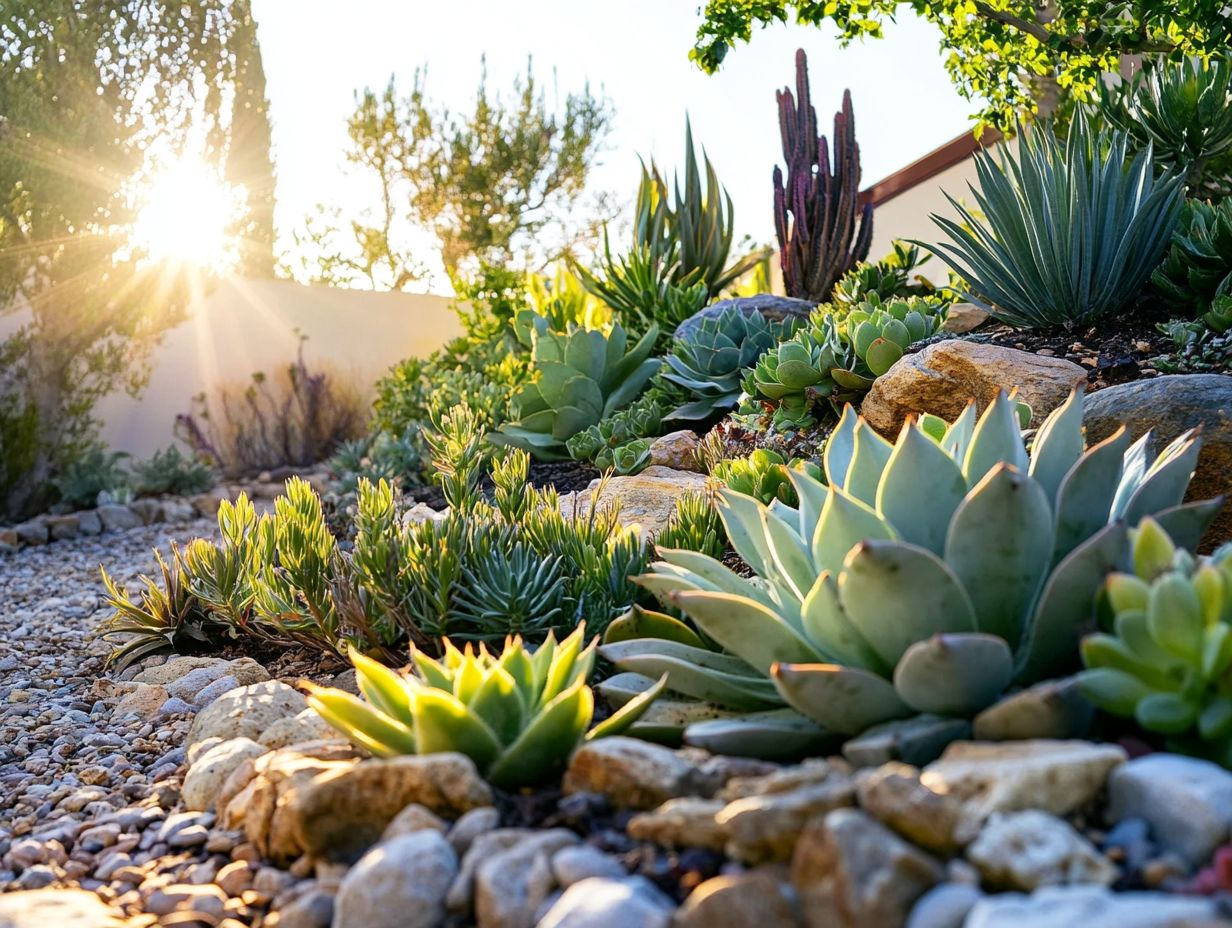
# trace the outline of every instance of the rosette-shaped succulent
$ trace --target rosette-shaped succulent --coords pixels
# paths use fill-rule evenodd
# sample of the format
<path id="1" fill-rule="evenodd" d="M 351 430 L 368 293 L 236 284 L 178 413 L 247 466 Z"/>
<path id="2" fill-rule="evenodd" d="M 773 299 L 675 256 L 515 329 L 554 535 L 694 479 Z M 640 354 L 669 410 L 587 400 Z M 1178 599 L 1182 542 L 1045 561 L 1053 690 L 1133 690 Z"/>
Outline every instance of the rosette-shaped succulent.
<path id="1" fill-rule="evenodd" d="M 1232 544 L 1225 545 L 1208 558 L 1197 558 L 1176 544 L 1156 521 L 1147 518 L 1132 535 L 1132 571 L 1111 574 L 1105 585 L 1105 598 L 1112 615 L 1111 634 L 1101 633 L 1087 637 L 1082 644 L 1082 657 L 1088 669 L 1078 676 L 1083 693 L 1098 706 L 1112 714 L 1134 718 L 1145 729 L 1166 734 L 1173 749 L 1210 758 L 1232 768 Z"/>
<path id="2" fill-rule="evenodd" d="M 1152 275 L 1152 282 L 1160 296 L 1173 308 L 1192 316 L 1202 316 L 1219 297 L 1232 295 L 1232 200 L 1226 200 L 1217 205 L 1197 200 L 1188 200 L 1183 207 L 1179 224 L 1166 257 Z"/>
<path id="3" fill-rule="evenodd" d="M 667 672 L 671 690 L 742 710 L 788 705 L 832 733 L 855 736 L 874 726 L 922 713 L 959 722 L 944 728 L 951 738 L 969 733 L 966 722 L 1015 687 L 1067 673 L 1077 665 L 1079 641 L 1092 616 L 1095 596 L 1104 579 L 1128 554 L 1127 528 L 1150 514 L 1188 545 L 1196 542 L 1219 502 L 1181 504 L 1199 453 L 1199 439 L 1186 433 L 1153 457 L 1148 434 L 1133 444 L 1124 428 L 1089 450 L 1083 446 L 1081 394 L 1077 393 L 1046 419 L 1028 453 L 1013 403 L 1002 394 L 977 421 L 974 405 L 949 427 L 932 418 L 907 425 L 890 445 L 848 409 L 824 452 L 827 485 L 800 471 L 788 470 L 800 504 L 795 508 L 724 490 L 719 508 L 731 543 L 758 577 L 746 580 L 712 558 L 686 551 L 659 550 L 660 560 L 638 582 L 687 615 L 703 638 L 729 652 L 725 655 L 675 641 L 632 640 L 605 647 L 601 653 L 623 670 L 654 676 Z M 724 743 L 706 742 L 723 750 L 741 750 L 741 725 L 727 722 Z"/>
<path id="4" fill-rule="evenodd" d="M 517 637 L 507 639 L 503 652 L 495 656 L 482 645 L 459 650 L 446 639 L 444 656 L 438 661 L 412 650 L 414 673 L 398 672 L 356 652 L 351 654 L 362 699 L 344 691 L 300 681 L 311 707 L 327 722 L 360 747 L 379 757 L 446 752 L 465 753 L 490 783 L 508 789 L 542 783 L 557 774 L 580 742 L 621 733 L 637 720 L 658 694 L 661 685 L 652 686 L 603 722 L 591 729 L 595 699 L 587 682 L 595 661 L 595 641 L 584 647 L 585 625 L 581 625 L 558 644 L 552 635 L 531 653 Z"/>
<path id="5" fill-rule="evenodd" d="M 870 389 L 874 379 L 888 371 L 910 345 L 934 334 L 947 317 L 949 303 L 933 298 L 912 297 L 884 303 L 874 295 L 841 317 L 839 334 L 851 344 L 855 356 L 862 366 L 854 370 L 837 370 L 831 373 L 841 385 L 849 389 Z"/>
<path id="6" fill-rule="evenodd" d="M 625 330 L 617 323 L 606 336 L 602 331 L 573 328 L 565 333 L 551 331 L 545 318 L 533 318 L 531 380 L 518 389 L 511 402 L 516 421 L 504 424 L 488 438 L 495 443 L 520 447 L 543 461 L 567 458 L 566 441 L 634 400 L 659 368 L 661 361 L 650 356 L 659 332 L 654 325 L 630 350 Z"/>
<path id="7" fill-rule="evenodd" d="M 675 409 L 666 418 L 687 421 L 705 420 L 736 406 L 741 392 L 741 378 L 745 369 L 751 367 L 761 355 L 792 334 L 799 322 L 791 318 L 778 322 L 768 320 L 759 313 L 746 314 L 735 308 L 729 308 L 716 315 L 705 318 L 682 339 L 678 339 L 666 362 L 670 369 L 664 372 L 665 378 L 690 392 L 694 400 Z"/>

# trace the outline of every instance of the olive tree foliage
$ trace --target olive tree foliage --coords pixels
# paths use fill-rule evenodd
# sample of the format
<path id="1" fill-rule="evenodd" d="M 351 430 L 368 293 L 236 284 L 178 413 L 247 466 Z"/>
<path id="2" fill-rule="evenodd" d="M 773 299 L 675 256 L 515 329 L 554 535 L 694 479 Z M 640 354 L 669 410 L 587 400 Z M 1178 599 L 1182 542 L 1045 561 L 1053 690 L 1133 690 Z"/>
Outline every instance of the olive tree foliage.
<path id="1" fill-rule="evenodd" d="M 48 483 L 61 465 L 95 441 L 94 403 L 118 386 L 137 391 L 144 377 L 143 359 L 153 340 L 181 311 L 187 294 L 184 282 L 142 262 L 126 239 L 135 215 L 130 181 L 143 167 L 145 147 L 158 140 L 182 140 L 193 126 L 217 127 L 224 111 L 234 62 L 229 46 L 233 21 L 228 0 L 17 0 L 4 4 L 0 35 L 0 309 L 9 336 L 0 347 L 0 516 L 17 518 L 47 501 Z"/>
<path id="2" fill-rule="evenodd" d="M 754 28 L 794 20 L 805 25 L 833 24 L 844 42 L 863 37 L 882 37 L 883 28 L 904 6 L 939 28 L 946 68 L 961 94 L 978 105 L 981 123 L 1009 129 L 1019 115 L 1036 111 L 1041 88 L 1051 88 L 1078 99 L 1089 97 L 1102 73 L 1116 70 L 1122 56 L 1144 54 L 1172 57 L 1207 56 L 1226 48 L 1232 37 L 1232 20 L 1226 0 L 925 0 L 708 0 L 690 57 L 706 72 L 714 72 L 735 42 L 749 42 Z"/>
<path id="3" fill-rule="evenodd" d="M 339 212 L 320 207 L 295 237 L 303 268 L 291 271 L 301 279 L 338 285 L 403 290 L 427 275 L 426 262 L 417 256 L 412 229 L 427 231 L 437 241 L 443 266 L 451 278 L 472 273 L 482 264 L 542 267 L 596 241 L 602 222 L 611 215 L 607 196 L 589 190 L 588 180 L 608 137 L 612 115 L 609 102 L 586 86 L 553 105 L 537 80 L 529 61 L 524 76 L 517 77 L 508 96 L 489 92 L 485 67 L 470 112 L 457 113 L 428 100 L 426 68 L 415 70 L 409 93 L 401 94 L 393 77 L 382 91 L 367 89 L 356 96 L 356 110 L 347 123 L 351 146 L 346 157 L 379 192 L 378 205 L 362 217 L 344 220 Z"/>

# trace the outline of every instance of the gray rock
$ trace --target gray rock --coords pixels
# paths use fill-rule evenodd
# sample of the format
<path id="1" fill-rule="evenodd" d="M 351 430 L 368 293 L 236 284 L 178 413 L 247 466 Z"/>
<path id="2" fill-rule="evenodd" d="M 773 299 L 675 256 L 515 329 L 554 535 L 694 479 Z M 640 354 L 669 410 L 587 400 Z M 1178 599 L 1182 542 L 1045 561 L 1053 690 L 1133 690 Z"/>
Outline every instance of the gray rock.
<path id="1" fill-rule="evenodd" d="M 669 928 L 674 907 L 670 899 L 643 877 L 627 877 L 619 880 L 596 878 L 584 880 L 569 887 L 538 924 L 537 928 Z"/>
<path id="2" fill-rule="evenodd" d="M 147 525 L 163 521 L 163 506 L 160 500 L 152 498 L 143 498 L 134 500 L 127 505 L 129 509 L 140 518 L 142 524 Z"/>
<path id="3" fill-rule="evenodd" d="M 76 513 L 78 521 L 78 531 L 81 536 L 98 536 L 102 531 L 102 523 L 98 513 L 94 510 L 86 510 Z"/>
<path id="4" fill-rule="evenodd" d="M 1230 919 L 1219 914 L 1215 903 L 1207 898 L 1148 892 L 1113 893 L 1105 888 L 1085 887 L 1054 887 L 1040 890 L 1030 895 L 1004 894 L 981 899 L 972 909 L 962 928 L 1068 928 L 1075 925 L 1084 928 L 1227 928 Z"/>
<path id="5" fill-rule="evenodd" d="M 1187 493 L 1189 500 L 1207 499 L 1219 495 L 1232 495 L 1232 382 L 1232 376 L 1217 374 L 1166 375 L 1112 386 L 1088 396 L 1083 407 L 1088 442 L 1099 441 L 1111 434 L 1124 422 L 1136 438 L 1151 428 L 1155 431 L 1155 445 L 1158 450 L 1186 430 L 1202 426 L 1202 447 L 1196 471 Z M 1232 507 L 1225 506 L 1209 528 L 1204 540 L 1211 547 L 1232 536 Z"/>
<path id="6" fill-rule="evenodd" d="M 49 540 L 49 531 L 47 523 L 41 519 L 33 519 L 14 526 L 14 531 L 20 544 L 28 546 L 46 545 Z"/>
<path id="7" fill-rule="evenodd" d="M 805 321 L 818 304 L 805 300 L 768 294 L 759 294 L 751 297 L 739 297 L 717 301 L 699 311 L 679 324 L 673 334 L 676 339 L 686 339 L 690 332 L 700 326 L 702 320 L 720 315 L 726 310 L 732 308 L 736 309 L 746 316 L 761 315 L 771 321 L 780 321 L 790 318 Z"/>
<path id="8" fill-rule="evenodd" d="M 295 715 L 276 720 L 261 734 L 259 741 L 268 748 L 274 749 L 305 742 L 339 737 L 339 733 L 312 709 L 309 708 Z"/>
<path id="9" fill-rule="evenodd" d="M 365 854 L 343 879 L 336 898 L 333 928 L 435 928 L 445 923 L 445 894 L 457 873 L 458 861 L 453 849 L 438 831 L 422 830 L 378 845 Z"/>
<path id="10" fill-rule="evenodd" d="M 619 861 L 596 848 L 588 845 L 565 846 L 551 857 L 551 869 L 557 885 L 566 888 L 585 879 L 602 877 L 618 879 L 628 874 L 626 869 Z"/>
<path id="11" fill-rule="evenodd" d="M 973 907 L 984 895 L 976 886 L 965 883 L 948 882 L 936 886 L 923 895 L 915 905 L 904 928 L 963 928 L 965 920 Z"/>
<path id="12" fill-rule="evenodd" d="M 191 503 L 183 499 L 167 499 L 162 501 L 163 518 L 165 522 L 176 524 L 192 521 L 196 514 Z"/>
<path id="13" fill-rule="evenodd" d="M 403 835 L 412 834 L 418 831 L 428 829 L 436 831 L 444 835 L 448 832 L 449 826 L 444 820 L 425 807 L 417 803 L 409 805 L 398 813 L 390 822 L 382 834 L 381 841 L 387 842 Z"/>
<path id="14" fill-rule="evenodd" d="M 143 523 L 140 517 L 127 506 L 114 503 L 98 506 L 95 511 L 101 522 L 104 531 L 117 531 L 140 527 Z"/>
<path id="15" fill-rule="evenodd" d="M 587 743 L 574 752 L 564 778 L 565 793 L 590 792 L 602 794 L 614 805 L 621 808 L 646 809 L 656 807 L 669 799 L 689 795 L 695 791 L 698 774 L 696 764 L 683 754 L 662 746 L 626 737 L 610 737 Z"/>
<path id="16" fill-rule="evenodd" d="M 993 815 L 976 839 L 967 849 L 967 857 L 978 869 L 986 885 L 996 888 L 1031 891 L 1044 886 L 1079 884 L 1110 885 L 1117 876 L 1117 870 L 1091 843 L 1066 822 L 1048 813 L 1036 810 Z"/>
<path id="17" fill-rule="evenodd" d="M 499 827 L 500 821 L 500 811 L 490 805 L 466 811 L 453 825 L 448 834 L 448 840 L 460 857 L 465 854 L 478 837 Z"/>
<path id="18" fill-rule="evenodd" d="M 77 537 L 80 529 L 80 521 L 75 513 L 60 515 L 46 516 L 45 521 L 52 540 L 67 540 Z"/>
<path id="19" fill-rule="evenodd" d="M 1140 818 L 1149 823 L 1153 837 L 1166 848 L 1179 854 L 1196 866 L 1207 863 L 1218 846 L 1228 841 L 1232 825 L 1232 773 L 1208 761 L 1178 755 L 1158 753 L 1139 758 L 1124 764 L 1110 775 L 1108 785 L 1109 794 L 1108 817 L 1113 825 L 1129 818 Z"/>
<path id="20" fill-rule="evenodd" d="M 532 928 L 535 915 L 554 887 L 555 879 L 551 866 L 551 858 L 557 851 L 579 841 L 574 833 L 564 828 L 532 833 L 512 846 L 479 863 L 474 878 L 474 910 L 478 928 Z"/>
<path id="21" fill-rule="evenodd" d="M 193 704 L 200 708 L 207 706 L 226 693 L 238 688 L 242 683 L 234 676 L 229 674 L 208 684 L 200 689 L 191 700 Z"/>

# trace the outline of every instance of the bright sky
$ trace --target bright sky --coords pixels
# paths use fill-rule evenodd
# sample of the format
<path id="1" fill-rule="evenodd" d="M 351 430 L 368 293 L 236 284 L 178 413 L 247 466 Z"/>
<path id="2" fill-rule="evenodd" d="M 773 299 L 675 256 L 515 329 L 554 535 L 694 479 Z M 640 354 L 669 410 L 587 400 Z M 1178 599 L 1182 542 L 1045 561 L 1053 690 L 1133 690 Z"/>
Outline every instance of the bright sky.
<path id="1" fill-rule="evenodd" d="M 703 144 L 734 201 L 737 235 L 772 241 L 771 171 L 781 156 L 774 90 L 794 81 L 794 51 L 802 46 L 808 54 L 814 103 L 827 136 L 844 88 L 851 88 L 866 186 L 970 128 L 971 105 L 960 99 L 944 71 L 935 28 L 911 17 L 889 27 L 886 38 L 840 49 L 831 31 L 782 25 L 754 35 L 754 42 L 731 51 L 720 74 L 705 76 L 686 58 L 699 18 L 700 0 L 458 0 L 441 3 L 413 0 L 252 0 L 267 74 L 278 176 L 277 220 L 283 246 L 318 201 L 342 207 L 346 215 L 372 202 L 373 190 L 347 174 L 345 121 L 353 109 L 356 89 L 383 87 L 392 73 L 406 91 L 416 66 L 428 64 L 428 97 L 453 109 L 468 110 L 480 75 L 480 56 L 486 53 L 491 91 L 507 88 L 532 54 L 536 76 L 545 87 L 554 68 L 561 97 L 589 82 L 608 96 L 616 110 L 614 128 L 594 182 L 632 201 L 638 176 L 638 155 L 652 155 L 669 174 L 682 155 L 685 113 L 691 116 L 695 140 Z M 430 288 L 447 291 L 448 283 L 437 277 Z"/>

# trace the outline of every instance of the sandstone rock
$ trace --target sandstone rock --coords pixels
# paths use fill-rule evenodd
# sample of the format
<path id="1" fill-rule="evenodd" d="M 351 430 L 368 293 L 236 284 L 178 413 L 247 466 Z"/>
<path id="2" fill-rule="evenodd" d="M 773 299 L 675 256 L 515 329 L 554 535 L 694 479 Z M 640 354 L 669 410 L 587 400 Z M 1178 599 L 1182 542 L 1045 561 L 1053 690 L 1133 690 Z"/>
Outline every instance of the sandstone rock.
<path id="1" fill-rule="evenodd" d="M 102 533 L 102 523 L 100 518 L 95 510 L 84 510 L 75 514 L 78 520 L 78 534 L 85 536 L 96 536 Z"/>
<path id="2" fill-rule="evenodd" d="M 48 544 L 50 535 L 47 523 L 41 519 L 33 519 L 14 526 L 13 530 L 19 543 L 26 546 L 36 546 Z"/>
<path id="3" fill-rule="evenodd" d="M 183 801 L 186 809 L 200 811 L 211 810 L 220 791 L 232 772 L 246 760 L 260 757 L 268 751 L 265 747 L 247 738 L 234 738 L 217 744 L 194 761 L 186 773 L 181 791 Z"/>
<path id="4" fill-rule="evenodd" d="M 99 506 L 94 510 L 98 516 L 105 531 L 117 531 L 139 527 L 143 524 L 141 518 L 126 506 L 112 503 Z"/>
<path id="5" fill-rule="evenodd" d="M 551 864 L 552 856 L 562 848 L 577 843 L 578 839 L 574 833 L 565 829 L 553 829 L 534 833 L 480 863 L 474 873 L 474 910 L 478 928 L 533 928 L 535 915 L 555 885 Z"/>
<path id="6" fill-rule="evenodd" d="M 1117 870 L 1091 843 L 1066 822 L 1046 812 L 1030 810 L 993 815 L 974 842 L 967 848 L 967 858 L 976 865 L 986 885 L 995 888 L 1030 891 L 1045 886 L 1087 883 L 1109 885 L 1116 879 Z"/>
<path id="7" fill-rule="evenodd" d="M 1049 887 L 1029 895 L 1007 894 L 989 896 L 976 903 L 964 924 L 964 928 L 1059 928 L 1073 926 L 1084 928 L 1227 928 L 1228 919 L 1220 914 L 1214 902 L 1208 898 L 1149 892 L 1114 893 L 1102 887 Z"/>
<path id="8" fill-rule="evenodd" d="M 701 472 L 696 456 L 699 440 L 696 432 L 685 429 L 666 434 L 653 440 L 650 446 L 650 465 L 662 467 L 679 471 Z"/>
<path id="9" fill-rule="evenodd" d="M 20 540 L 15 529 L 11 527 L 0 527 L 0 545 L 7 549 L 16 550 L 20 544 Z"/>
<path id="10" fill-rule="evenodd" d="M 96 894 L 80 889 L 41 889 L 28 892 L 8 893 L 0 897 L 0 928 L 49 928 L 71 925 L 75 928 L 123 928 L 124 920 L 113 915 L 111 910 Z"/>
<path id="11" fill-rule="evenodd" d="M 625 526 L 639 525 L 643 537 L 648 539 L 665 528 L 674 510 L 676 501 L 684 492 L 704 490 L 707 479 L 704 475 L 652 465 L 637 475 L 611 477 L 599 492 L 600 480 L 593 481 L 587 490 L 561 494 L 560 501 L 562 512 L 569 516 L 583 516 L 588 513 L 595 499 L 601 507 L 620 502 L 620 523 Z"/>
<path id="12" fill-rule="evenodd" d="M 381 842 L 387 842 L 397 837 L 427 829 L 446 834 L 449 829 L 448 823 L 426 807 L 418 804 L 411 804 L 397 813 L 386 827 L 381 837 Z"/>
<path id="13" fill-rule="evenodd" d="M 491 789 L 479 776 L 472 761 L 461 754 L 443 753 L 368 760 L 339 769 L 330 769 L 297 788 L 283 798 L 289 833 L 309 856 L 343 860 L 374 842 L 398 813 L 410 804 L 419 804 L 440 815 L 452 818 L 472 809 L 492 805 Z"/>
<path id="14" fill-rule="evenodd" d="M 705 881 L 696 888 L 677 912 L 672 923 L 673 928 L 745 928 L 750 925 L 759 928 L 795 928 L 802 923 L 791 887 L 785 884 L 775 869 L 759 868 L 745 872 L 719 876 Z"/>
<path id="15" fill-rule="evenodd" d="M 216 516 L 222 501 L 227 500 L 229 495 L 224 487 L 216 487 L 208 491 L 188 498 L 188 502 L 201 517 L 212 518 Z"/>
<path id="16" fill-rule="evenodd" d="M 453 850 L 441 834 L 433 830 L 421 830 L 380 844 L 365 854 L 343 879 L 336 898 L 333 928 L 439 928 L 445 921 L 444 897 L 457 872 L 458 862 Z"/>
<path id="17" fill-rule="evenodd" d="M 988 320 L 989 316 L 986 311 L 969 303 L 954 303 L 949 308 L 946 320 L 943 326 L 943 331 L 953 334 L 964 334 L 977 328 Z"/>
<path id="18" fill-rule="evenodd" d="M 551 856 L 551 871 L 557 886 L 566 888 L 585 879 L 598 878 L 618 879 L 627 876 L 627 870 L 617 859 L 590 845 L 572 845 L 561 848 Z"/>
<path id="19" fill-rule="evenodd" d="M 984 896 L 978 887 L 967 883 L 948 882 L 937 885 L 922 896 L 912 909 L 905 928 L 962 928 L 971 909 Z"/>
<path id="20" fill-rule="evenodd" d="M 698 847 L 722 851 L 728 839 L 727 829 L 716 822 L 716 815 L 728 805 L 723 800 L 683 797 L 669 800 L 655 809 L 635 815 L 627 825 L 627 833 L 636 840 L 650 841 L 667 848 Z"/>
<path id="21" fill-rule="evenodd" d="M 726 309 L 735 308 L 747 317 L 759 314 L 771 321 L 781 321 L 788 318 L 806 320 L 816 307 L 815 303 L 805 300 L 768 294 L 759 294 L 754 296 L 731 298 L 717 301 L 702 309 L 679 324 L 673 334 L 676 339 L 686 339 L 690 332 L 699 326 L 704 319 L 721 315 Z"/>
<path id="22" fill-rule="evenodd" d="M 852 767 L 840 758 L 809 759 L 799 764 L 753 776 L 737 776 L 728 780 L 717 793 L 717 798 L 727 801 L 753 796 L 794 791 L 798 788 L 817 785 L 823 782 L 833 774 L 848 776 L 852 773 Z"/>
<path id="23" fill-rule="evenodd" d="M 231 660 L 209 657 L 176 656 L 159 665 L 145 669 L 134 677 L 134 682 L 154 684 L 165 686 L 170 694 L 185 699 L 195 696 L 201 686 L 227 676 L 234 676 L 242 686 L 268 681 L 271 676 L 261 665 L 251 658 L 242 658 Z M 187 680 L 187 685 L 174 686 Z"/>
<path id="24" fill-rule="evenodd" d="M 197 714 L 187 739 L 188 745 L 215 735 L 222 738 L 246 737 L 257 740 L 270 725 L 279 719 L 296 715 L 308 707 L 304 696 L 291 687 L 278 681 L 271 680 L 243 686 L 224 695 Z"/>
<path id="25" fill-rule="evenodd" d="M 300 744 L 268 753 L 240 764 L 225 781 L 216 797 L 215 804 L 222 827 L 229 829 L 243 829 L 251 842 L 264 853 L 268 853 L 272 828 L 277 824 L 280 838 L 290 846 L 280 849 L 286 855 L 297 856 L 299 850 L 292 837 L 286 834 L 285 808 L 275 824 L 275 815 L 280 799 L 297 784 L 309 781 L 320 773 L 355 763 L 358 754 L 349 743 L 341 741 Z M 222 739 L 204 739 L 201 744 Z"/>
<path id="26" fill-rule="evenodd" d="M 1108 817 L 1113 825 L 1129 818 L 1140 818 L 1149 823 L 1152 836 L 1167 849 L 1179 854 L 1194 866 L 1207 864 L 1217 847 L 1228 842 L 1232 823 L 1232 773 L 1208 761 L 1177 755 L 1158 753 L 1132 760 L 1113 771 L 1108 780 Z"/>
<path id="27" fill-rule="evenodd" d="M 1084 421 L 1089 442 L 1101 440 L 1111 434 L 1124 422 L 1136 438 L 1149 429 L 1155 430 L 1155 445 L 1158 450 L 1183 432 L 1200 425 L 1202 429 L 1202 448 L 1194 477 L 1189 486 L 1186 499 L 1196 500 L 1232 494 L 1232 376 L 1217 374 L 1167 375 L 1113 386 L 1090 395 L 1084 404 Z M 1232 536 L 1232 506 L 1226 506 L 1214 521 L 1203 541 L 1211 548 Z"/>
<path id="28" fill-rule="evenodd" d="M 65 540 L 77 537 L 80 529 L 80 520 L 75 513 L 61 515 L 50 515 L 45 518 L 46 526 L 52 540 Z"/>
<path id="29" fill-rule="evenodd" d="M 418 502 L 402 514 L 402 526 L 411 526 L 430 521 L 442 521 L 448 517 L 449 508 L 439 511 L 433 509 L 425 503 Z"/>
<path id="30" fill-rule="evenodd" d="M 919 897 L 942 879 L 945 870 L 936 859 L 904 841 L 865 812 L 854 809 L 838 809 L 810 822 L 800 837 L 791 864 L 792 880 L 800 900 L 806 926 L 813 928 L 896 928 L 904 923 L 912 907 Z"/>
<path id="31" fill-rule="evenodd" d="M 538 923 L 537 928 L 668 928 L 674 907 L 670 899 L 643 877 L 627 877 L 619 880 L 596 878 L 584 880 L 569 887 Z"/>
<path id="32" fill-rule="evenodd" d="M 326 722 L 313 709 L 309 708 L 295 715 L 282 718 L 275 721 L 265 729 L 257 740 L 271 750 L 299 743 L 337 738 L 340 734 Z"/>
<path id="33" fill-rule="evenodd" d="M 727 834 L 726 853 L 737 860 L 754 863 L 770 860 L 786 860 L 790 858 L 802 831 L 810 819 L 854 803 L 854 784 L 849 778 L 832 776 L 820 784 L 782 793 L 771 793 L 734 800 L 716 815 L 716 822 Z"/>
<path id="34" fill-rule="evenodd" d="M 152 498 L 140 498 L 129 503 L 127 508 L 139 518 L 142 524 L 147 525 L 163 521 L 163 506 L 160 500 Z"/>
<path id="35" fill-rule="evenodd" d="M 991 743 L 957 742 L 949 746 L 939 760 L 927 766 L 920 777 L 923 785 L 935 792 L 949 794 L 963 804 L 959 839 L 972 837 L 975 828 L 994 812 L 1040 809 L 1058 815 L 1066 815 L 1089 803 L 1103 787 L 1111 771 L 1125 760 L 1124 749 L 1114 745 L 1075 741 L 1034 740 L 1021 742 Z"/>
<path id="36" fill-rule="evenodd" d="M 648 809 L 658 806 L 670 799 L 693 794 L 698 773 L 695 765 L 679 753 L 662 746 L 626 737 L 609 737 L 584 744 L 571 757 L 564 779 L 565 793 L 588 792 L 601 793 L 617 808 Z"/>
<path id="37" fill-rule="evenodd" d="M 144 719 L 154 718 L 168 698 L 167 690 L 163 687 L 149 684 L 138 684 L 135 689 L 129 692 L 120 699 L 113 711 L 113 717 L 118 717 L 130 714 L 134 714 Z"/>
<path id="38" fill-rule="evenodd" d="M 972 722 L 972 740 L 985 741 L 1024 740 L 1038 738 L 1082 738 L 1087 735 L 1095 712 L 1094 706 L 1082 695 L 1075 676 L 1066 679 L 1044 681 L 1017 692 L 979 713 Z"/>
<path id="39" fill-rule="evenodd" d="M 1041 356 L 1014 349 L 953 339 L 935 343 L 914 354 L 905 355 L 884 375 L 877 380 L 862 402 L 860 412 L 874 429 L 893 440 L 908 416 L 928 412 L 950 421 L 960 416 L 968 401 L 975 400 L 981 412 L 1003 390 L 1018 389 L 1020 399 L 1033 407 L 1033 425 L 1039 425 L 1051 411 L 1062 403 L 1073 389 L 1086 383 L 1087 375 L 1082 367 L 1063 359 Z"/>
<path id="40" fill-rule="evenodd" d="M 918 769 L 905 764 L 891 763 L 878 768 L 861 771 L 855 780 L 859 805 L 884 824 L 914 843 L 939 854 L 948 855 L 958 847 L 956 836 L 961 810 L 960 804 L 949 795 L 936 793 L 921 783 Z"/>

